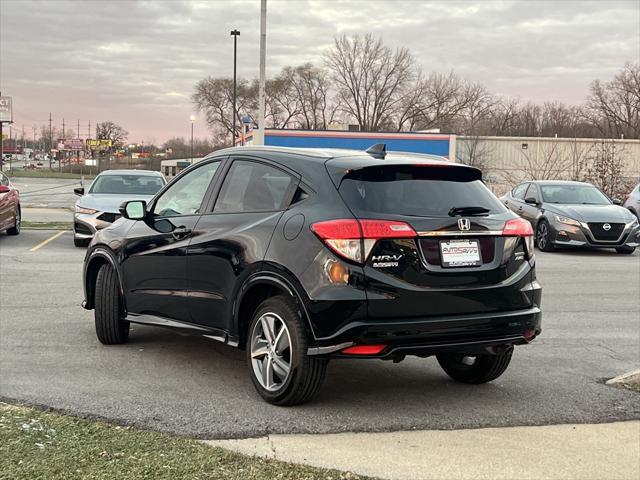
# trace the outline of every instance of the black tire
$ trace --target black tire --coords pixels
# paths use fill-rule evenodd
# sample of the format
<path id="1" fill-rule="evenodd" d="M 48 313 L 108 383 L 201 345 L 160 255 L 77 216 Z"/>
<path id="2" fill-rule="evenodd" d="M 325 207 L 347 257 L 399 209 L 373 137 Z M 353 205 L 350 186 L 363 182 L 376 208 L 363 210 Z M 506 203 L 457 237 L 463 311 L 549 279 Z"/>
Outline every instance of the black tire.
<path id="1" fill-rule="evenodd" d="M 538 223 L 536 229 L 536 244 L 541 251 L 546 252 L 552 252 L 556 250 L 551 240 L 551 233 L 549 224 L 547 220 L 541 219 Z"/>
<path id="2" fill-rule="evenodd" d="M 636 247 L 630 247 L 625 246 L 621 247 L 618 247 L 615 249 L 618 254 L 633 254 L 635 251 Z"/>
<path id="3" fill-rule="evenodd" d="M 473 357 L 455 353 L 437 354 L 437 359 L 440 365 L 447 374 L 456 381 L 469 384 L 480 384 L 489 382 L 501 376 L 506 370 L 511 360 L 513 349 L 510 349 L 503 353 L 498 355 L 483 354 Z M 475 359 L 472 365 L 465 364 L 463 359 Z"/>
<path id="4" fill-rule="evenodd" d="M 97 276 L 95 288 L 95 327 L 97 338 L 102 344 L 109 345 L 125 343 L 128 339 L 130 326 L 129 322 L 123 320 L 123 311 L 117 274 L 112 266 L 108 263 L 101 266 Z"/>
<path id="5" fill-rule="evenodd" d="M 259 305 L 254 314 L 248 330 L 246 347 L 248 368 L 254 386 L 263 399 L 272 404 L 282 406 L 291 406 L 305 403 L 315 396 L 321 387 L 326 374 L 327 360 L 307 355 L 307 334 L 301 312 L 295 301 L 289 297 L 277 296 L 266 300 Z M 285 324 L 288 330 L 291 341 L 290 358 L 290 372 L 288 377 L 277 391 L 270 391 L 262 386 L 255 373 L 252 361 L 252 335 L 257 324 L 265 313 L 276 313 Z"/>
<path id="6" fill-rule="evenodd" d="M 75 236 L 73 240 L 74 242 L 74 246 L 77 247 L 86 247 L 89 245 L 90 241 L 89 239 L 83 239 L 75 238 Z"/>
<path id="7" fill-rule="evenodd" d="M 14 226 L 8 229 L 7 230 L 7 235 L 10 235 L 14 236 L 19 234 L 21 229 L 21 209 L 19 205 L 15 213 L 14 218 Z"/>

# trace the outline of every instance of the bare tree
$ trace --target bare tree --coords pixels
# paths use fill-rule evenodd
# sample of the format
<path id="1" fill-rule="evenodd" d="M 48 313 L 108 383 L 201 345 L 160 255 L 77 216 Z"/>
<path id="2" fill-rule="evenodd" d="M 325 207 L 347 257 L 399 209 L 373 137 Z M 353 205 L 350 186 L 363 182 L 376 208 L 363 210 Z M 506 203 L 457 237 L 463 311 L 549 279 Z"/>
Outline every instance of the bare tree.
<path id="1" fill-rule="evenodd" d="M 590 164 L 587 174 L 589 180 L 597 186 L 606 194 L 612 198 L 621 193 L 625 193 L 629 191 L 629 187 L 624 180 L 623 176 L 625 148 L 613 141 L 602 140 L 594 145 L 595 148 L 590 152 Z"/>
<path id="2" fill-rule="evenodd" d="M 354 118 L 362 130 L 379 131 L 382 125 L 388 124 L 396 109 L 402 100 L 402 95 L 407 92 L 404 87 L 414 79 L 414 61 L 407 48 L 391 49 L 383 44 L 382 40 L 369 34 L 351 37 L 343 36 L 336 38 L 334 44 L 325 55 L 325 61 L 331 72 L 338 89 L 338 95 L 341 106 L 345 113 Z"/>
<path id="3" fill-rule="evenodd" d="M 297 100 L 298 111 L 297 118 L 299 127 L 305 129 L 325 129 L 335 120 L 338 105 L 333 98 L 328 76 L 326 71 L 314 66 L 310 62 L 294 68 L 285 66 L 280 76 L 295 93 Z"/>
<path id="4" fill-rule="evenodd" d="M 591 86 L 591 92 L 587 100 L 588 116 L 601 132 L 603 136 L 614 137 L 640 138 L 640 64 L 634 64 L 628 63 L 610 82 L 594 81 Z"/>
<path id="5" fill-rule="evenodd" d="M 128 136 L 128 132 L 122 127 L 111 121 L 105 121 L 97 124 L 96 127 L 96 135 L 98 139 L 111 140 L 114 146 L 119 146 L 123 144 L 126 140 Z"/>

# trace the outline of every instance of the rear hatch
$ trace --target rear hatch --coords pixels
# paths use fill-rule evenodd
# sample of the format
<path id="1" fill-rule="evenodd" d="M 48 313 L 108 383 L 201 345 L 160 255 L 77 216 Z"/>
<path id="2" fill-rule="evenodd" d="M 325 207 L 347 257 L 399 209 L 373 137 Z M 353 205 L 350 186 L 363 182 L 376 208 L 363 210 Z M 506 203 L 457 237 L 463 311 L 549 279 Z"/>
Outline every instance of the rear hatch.
<path id="1" fill-rule="evenodd" d="M 363 236 L 363 261 L 370 318 L 397 318 L 468 314 L 523 309 L 532 306 L 529 297 L 522 292 L 523 285 L 531 283 L 532 233 L 530 225 L 510 212 L 485 186 L 477 169 L 455 164 L 398 164 L 382 165 L 378 164 L 346 171 L 338 183 L 339 193 L 362 226 Z"/>

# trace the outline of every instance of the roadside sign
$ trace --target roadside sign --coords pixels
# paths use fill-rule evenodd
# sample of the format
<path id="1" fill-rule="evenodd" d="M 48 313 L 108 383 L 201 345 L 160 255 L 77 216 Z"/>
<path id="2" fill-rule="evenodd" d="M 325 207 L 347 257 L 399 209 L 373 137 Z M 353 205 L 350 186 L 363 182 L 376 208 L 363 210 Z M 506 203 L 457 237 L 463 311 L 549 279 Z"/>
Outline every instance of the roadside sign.
<path id="1" fill-rule="evenodd" d="M 97 164 L 97 160 L 88 158 L 84 162 L 86 166 L 96 166 Z"/>
<path id="2" fill-rule="evenodd" d="M 112 140 L 108 139 L 87 139 L 86 142 L 87 147 L 91 150 L 102 151 L 106 150 L 112 147 Z"/>
<path id="3" fill-rule="evenodd" d="M 10 123 L 13 121 L 12 114 L 12 97 L 4 96 L 0 96 L 0 122 Z"/>
<path id="4" fill-rule="evenodd" d="M 57 149 L 60 150 L 84 150 L 84 140 L 79 138 L 73 138 L 71 139 L 59 139 Z"/>

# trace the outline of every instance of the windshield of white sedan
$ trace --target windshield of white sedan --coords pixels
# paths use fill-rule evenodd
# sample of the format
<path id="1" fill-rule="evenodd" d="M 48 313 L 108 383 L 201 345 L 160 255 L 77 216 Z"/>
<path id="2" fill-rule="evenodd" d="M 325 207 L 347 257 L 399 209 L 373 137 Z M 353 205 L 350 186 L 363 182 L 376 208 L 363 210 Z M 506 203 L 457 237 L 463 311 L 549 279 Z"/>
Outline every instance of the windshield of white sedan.
<path id="1" fill-rule="evenodd" d="M 610 204 L 609 200 L 603 193 L 593 186 L 573 185 L 542 185 L 541 189 L 544 202 L 560 204 L 582 204 L 605 205 Z"/>
<path id="2" fill-rule="evenodd" d="M 156 176 L 144 175 L 104 175 L 97 178 L 93 183 L 89 192 L 95 194 L 119 194 L 154 195 L 161 189 L 164 184 L 162 178 Z"/>

